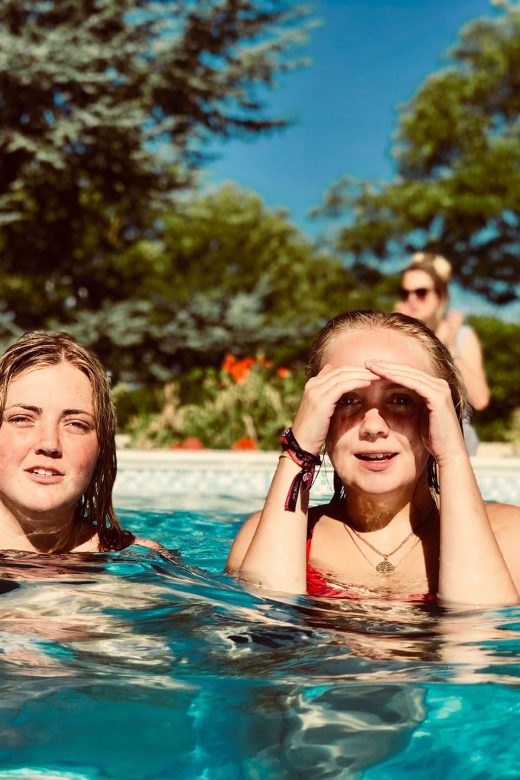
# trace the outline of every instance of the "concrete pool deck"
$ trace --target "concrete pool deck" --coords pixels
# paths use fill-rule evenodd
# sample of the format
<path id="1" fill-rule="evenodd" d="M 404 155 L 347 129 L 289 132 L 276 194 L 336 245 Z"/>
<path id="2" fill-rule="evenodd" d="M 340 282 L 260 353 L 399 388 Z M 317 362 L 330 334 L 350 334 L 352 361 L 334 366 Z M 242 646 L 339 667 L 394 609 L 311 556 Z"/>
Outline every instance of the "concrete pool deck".
<path id="1" fill-rule="evenodd" d="M 122 496 L 154 496 L 164 494 L 175 494 L 247 496 L 265 497 L 277 463 L 279 452 L 272 452 L 213 450 L 138 450 L 122 448 L 118 450 L 118 474 L 115 486 L 115 497 Z M 520 505 L 520 458 L 513 456 L 509 445 L 481 445 L 478 455 L 471 459 L 480 488 L 485 499 L 502 501 Z M 311 496 L 323 498 L 332 493 L 332 469 L 329 463 L 325 462 L 313 486 Z"/>

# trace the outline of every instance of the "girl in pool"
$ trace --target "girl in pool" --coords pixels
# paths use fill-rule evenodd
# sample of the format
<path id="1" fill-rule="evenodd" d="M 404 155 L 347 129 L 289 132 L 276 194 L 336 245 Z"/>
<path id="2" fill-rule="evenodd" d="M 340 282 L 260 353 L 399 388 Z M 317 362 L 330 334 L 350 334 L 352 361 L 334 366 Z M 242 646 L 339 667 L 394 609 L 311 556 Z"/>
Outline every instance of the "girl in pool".
<path id="1" fill-rule="evenodd" d="M 0 359 L 0 549 L 53 553 L 119 550 L 137 541 L 131 533 L 120 528 L 112 504 L 112 490 L 116 474 L 115 430 L 116 422 L 106 372 L 96 357 L 65 333 L 53 334 L 34 332 L 25 335 L 7 349 Z"/>
<path id="2" fill-rule="evenodd" d="M 378 596 L 415 600 L 435 599 L 469 605 L 518 604 L 520 576 L 520 508 L 498 504 L 483 504 L 460 428 L 465 408 L 464 387 L 448 350 L 425 325 L 402 314 L 356 311 L 335 316 L 316 338 L 310 355 L 309 378 L 291 428 L 282 435 L 283 451 L 263 509 L 245 521 L 229 553 L 227 568 L 244 580 L 273 590 L 336 597 Z M 324 448 L 334 468 L 334 496 L 329 504 L 308 509 L 308 488 Z"/>
<path id="3" fill-rule="evenodd" d="M 416 251 L 412 256 L 409 264 L 400 275 L 399 300 L 394 310 L 419 319 L 427 325 L 447 347 L 463 379 L 469 403 L 474 410 L 480 411 L 488 406 L 490 394 L 484 368 L 482 350 L 477 334 L 471 327 L 463 323 L 463 316 L 458 311 L 448 311 L 448 286 L 452 271 L 450 262 L 440 255 Z M 470 455 L 476 454 L 479 442 L 477 434 L 466 415 L 463 426 L 466 443 Z"/>

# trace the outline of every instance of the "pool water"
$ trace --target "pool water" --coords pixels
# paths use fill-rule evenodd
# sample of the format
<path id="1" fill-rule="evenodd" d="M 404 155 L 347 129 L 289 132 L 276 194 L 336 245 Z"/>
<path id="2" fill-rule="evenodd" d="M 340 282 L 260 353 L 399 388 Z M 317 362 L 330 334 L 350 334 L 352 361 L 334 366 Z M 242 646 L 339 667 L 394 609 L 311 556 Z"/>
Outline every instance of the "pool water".
<path id="1" fill-rule="evenodd" d="M 309 778 L 360 778 L 367 780 L 453 778 L 471 780 L 520 777 L 518 726 L 520 711 L 520 609 L 451 611 L 435 605 L 348 601 L 279 596 L 250 590 L 222 572 L 230 543 L 243 519 L 258 505 L 228 498 L 185 500 L 157 498 L 152 509 L 142 500 L 122 501 L 119 512 L 123 525 L 137 534 L 158 540 L 171 551 L 166 556 L 137 545 L 121 553 L 49 556 L 6 554 L 0 558 L 1 639 L 0 644 L 0 778 L 147 779 L 259 780 Z"/>

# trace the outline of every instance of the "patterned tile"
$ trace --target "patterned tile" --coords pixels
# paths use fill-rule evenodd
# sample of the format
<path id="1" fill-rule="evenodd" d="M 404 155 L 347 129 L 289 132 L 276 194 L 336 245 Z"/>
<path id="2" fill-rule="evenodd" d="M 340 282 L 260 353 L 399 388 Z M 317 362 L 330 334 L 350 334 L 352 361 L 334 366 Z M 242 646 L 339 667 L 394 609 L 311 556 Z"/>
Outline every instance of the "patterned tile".
<path id="1" fill-rule="evenodd" d="M 139 453 L 123 450 L 118 453 L 118 474 L 115 486 L 115 497 L 169 494 L 220 495 L 243 496 L 263 498 L 267 493 L 278 457 L 276 453 L 243 454 L 208 451 L 203 453 L 153 452 Z M 496 460 L 474 459 L 474 468 L 480 488 L 485 499 L 501 501 L 520 505 L 520 459 Z M 316 479 L 311 492 L 313 501 L 327 499 L 332 493 L 332 467 L 325 463 Z"/>

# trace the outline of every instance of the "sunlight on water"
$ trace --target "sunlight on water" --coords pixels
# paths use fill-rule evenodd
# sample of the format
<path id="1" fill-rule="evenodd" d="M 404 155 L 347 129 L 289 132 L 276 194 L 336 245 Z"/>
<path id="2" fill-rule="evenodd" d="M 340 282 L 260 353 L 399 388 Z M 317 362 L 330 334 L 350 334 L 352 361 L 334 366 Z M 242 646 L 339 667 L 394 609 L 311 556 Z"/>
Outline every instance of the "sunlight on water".
<path id="1" fill-rule="evenodd" d="M 193 511 L 168 508 L 164 502 L 152 511 L 133 505 L 121 511 L 123 524 L 137 534 L 158 540 L 171 551 L 166 556 L 137 545 L 121 553 L 43 556 L 8 552 L 0 558 L 0 777 L 88 780 L 95 778 L 208 778 L 217 780 L 287 778 L 449 778 L 519 777 L 520 749 L 516 733 L 520 706 L 520 609 L 451 611 L 432 605 L 374 601 L 343 601 L 286 596 L 250 590 L 222 572 L 229 545 L 241 521 L 254 507 L 223 498 Z"/>

